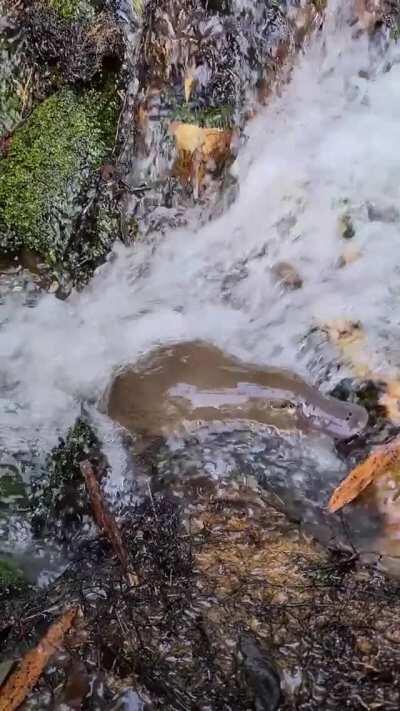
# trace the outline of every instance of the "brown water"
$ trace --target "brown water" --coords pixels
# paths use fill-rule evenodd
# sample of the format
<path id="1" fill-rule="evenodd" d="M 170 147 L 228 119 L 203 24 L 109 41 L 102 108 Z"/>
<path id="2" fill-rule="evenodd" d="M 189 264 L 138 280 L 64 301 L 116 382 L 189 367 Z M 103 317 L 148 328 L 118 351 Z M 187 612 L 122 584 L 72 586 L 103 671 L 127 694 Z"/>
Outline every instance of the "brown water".
<path id="1" fill-rule="evenodd" d="M 131 432 L 155 436 L 182 432 L 188 424 L 222 421 L 248 421 L 264 425 L 273 425 L 282 429 L 318 429 L 336 437 L 350 437 L 363 429 L 367 421 L 367 414 L 363 407 L 346 403 L 322 394 L 303 379 L 292 373 L 242 362 L 212 345 L 199 341 L 193 341 L 159 348 L 130 368 L 123 371 L 116 376 L 105 396 L 105 404 L 108 414 Z"/>

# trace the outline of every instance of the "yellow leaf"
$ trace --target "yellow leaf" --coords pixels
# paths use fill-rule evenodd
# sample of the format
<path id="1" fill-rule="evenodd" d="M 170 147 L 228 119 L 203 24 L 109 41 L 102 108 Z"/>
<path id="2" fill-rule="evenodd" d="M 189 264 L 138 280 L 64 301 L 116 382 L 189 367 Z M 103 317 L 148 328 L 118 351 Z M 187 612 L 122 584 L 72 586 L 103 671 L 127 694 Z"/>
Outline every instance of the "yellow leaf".
<path id="1" fill-rule="evenodd" d="M 193 75 L 193 70 L 189 69 L 185 77 L 184 82 L 184 87 L 185 101 L 188 102 L 191 96 L 192 91 L 195 81 L 195 79 Z"/>
<path id="2" fill-rule="evenodd" d="M 201 149 L 203 156 L 206 157 L 212 154 L 217 150 L 227 152 L 229 148 L 231 137 L 231 131 L 218 128 L 205 128 L 192 124 L 178 122 L 174 122 L 170 124 L 170 129 L 175 138 L 178 150 L 188 152 L 192 154 Z"/>

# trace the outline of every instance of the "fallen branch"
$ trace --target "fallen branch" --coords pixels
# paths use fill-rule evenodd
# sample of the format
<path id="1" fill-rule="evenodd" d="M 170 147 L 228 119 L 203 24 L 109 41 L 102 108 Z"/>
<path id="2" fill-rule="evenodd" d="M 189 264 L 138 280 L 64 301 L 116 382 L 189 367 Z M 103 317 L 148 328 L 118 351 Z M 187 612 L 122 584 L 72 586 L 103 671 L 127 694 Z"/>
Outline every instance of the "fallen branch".
<path id="1" fill-rule="evenodd" d="M 59 648 L 64 636 L 71 626 L 77 613 L 77 608 L 73 608 L 65 612 L 58 621 L 52 624 L 37 646 L 26 654 L 16 670 L 6 681 L 0 690 L 0 711 L 14 711 L 21 705 L 30 691 L 34 688 L 50 658 Z"/>
<path id="2" fill-rule="evenodd" d="M 361 464 L 357 465 L 339 485 L 334 491 L 328 503 L 328 510 L 332 513 L 336 512 L 344 506 L 354 500 L 368 487 L 371 482 L 388 469 L 393 466 L 400 463 L 400 438 L 396 439 L 372 452 Z"/>
<path id="3" fill-rule="evenodd" d="M 115 520 L 108 510 L 98 481 L 95 475 L 92 464 L 87 460 L 80 463 L 80 468 L 85 480 L 92 506 L 95 520 L 99 528 L 108 538 L 113 549 L 126 573 L 128 569 L 128 559 L 126 550 L 123 544 L 119 529 Z"/>

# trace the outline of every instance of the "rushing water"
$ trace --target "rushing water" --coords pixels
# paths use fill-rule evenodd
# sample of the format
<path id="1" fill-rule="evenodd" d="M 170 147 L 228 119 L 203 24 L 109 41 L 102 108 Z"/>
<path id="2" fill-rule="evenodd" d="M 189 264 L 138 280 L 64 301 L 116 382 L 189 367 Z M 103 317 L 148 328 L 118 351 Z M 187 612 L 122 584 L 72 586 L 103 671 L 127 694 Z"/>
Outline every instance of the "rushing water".
<path id="1" fill-rule="evenodd" d="M 79 413 L 82 400 L 95 406 L 116 367 L 135 360 L 158 344 L 201 338 L 249 361 L 288 367 L 315 382 L 330 385 L 347 371 L 328 368 L 338 360 L 336 352 L 315 333 L 315 326 L 340 318 L 360 321 L 365 331 L 368 362 L 376 373 L 396 375 L 400 363 L 399 282 L 400 247 L 399 222 L 400 161 L 396 147 L 400 142 L 400 51 L 394 46 L 371 48 L 365 35 L 358 37 L 339 16 L 340 3 L 330 3 L 325 26 L 298 61 L 289 85 L 247 127 L 248 139 L 233 167 L 240 184 L 238 199 L 224 215 L 202 227 L 178 230 L 161 238 L 129 248 L 118 246 L 87 289 L 62 301 L 44 293 L 33 305 L 20 290 L 7 295 L 1 307 L 0 348 L 0 445 L 10 452 L 48 449 Z M 361 257 L 343 267 L 339 261 L 346 245 L 337 227 L 344 212 L 350 214 L 356 232 L 352 240 Z M 289 261 L 302 276 L 302 288 L 286 292 L 273 276 L 274 264 Z M 109 454 L 117 472 L 121 464 L 121 449 L 105 416 L 96 416 L 109 446 Z"/>

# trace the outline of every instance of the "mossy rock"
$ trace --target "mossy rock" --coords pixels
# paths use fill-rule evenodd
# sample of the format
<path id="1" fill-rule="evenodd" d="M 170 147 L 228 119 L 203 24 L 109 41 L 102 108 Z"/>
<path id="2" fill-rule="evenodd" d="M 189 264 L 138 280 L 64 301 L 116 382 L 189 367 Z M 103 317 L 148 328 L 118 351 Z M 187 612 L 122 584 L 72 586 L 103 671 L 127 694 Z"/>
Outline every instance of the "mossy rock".
<path id="1" fill-rule="evenodd" d="M 24 588 L 28 584 L 23 573 L 19 567 L 12 561 L 8 559 L 0 558 L 0 595 L 5 593 Z"/>
<path id="2" fill-rule="evenodd" d="M 43 475 L 32 482 L 32 493 L 30 499 L 30 503 L 32 511 L 32 524 L 35 534 L 39 536 L 45 536 L 49 534 L 59 542 L 68 543 L 79 531 L 83 517 L 92 513 L 83 476 L 80 469 L 80 463 L 88 459 L 95 464 L 97 471 L 104 473 L 106 464 L 100 450 L 100 444 L 91 427 L 80 417 L 69 431 L 65 440 L 61 439 L 59 445 L 53 449 L 47 459 L 46 470 Z"/>
<path id="3" fill-rule="evenodd" d="M 46 0 L 46 3 L 61 17 L 66 20 L 85 19 L 91 19 L 95 13 L 94 3 L 89 0 Z"/>
<path id="4" fill-rule="evenodd" d="M 71 244 L 81 214 L 89 199 L 88 192 L 96 187 L 96 172 L 112 148 L 119 107 L 114 91 L 109 88 L 102 91 L 92 89 L 84 94 L 79 94 L 70 89 L 64 89 L 49 97 L 36 108 L 27 122 L 14 135 L 7 157 L 0 161 L 0 250 L 14 252 L 18 249 L 25 248 L 39 254 L 56 273 L 68 273 L 74 282 L 79 276 L 79 255 L 85 251 L 85 271 L 90 272 L 99 257 L 107 251 L 101 241 L 92 240 L 90 245 Z M 88 259 L 88 253 L 93 255 L 93 260 Z"/>
<path id="5" fill-rule="evenodd" d="M 26 489 L 21 475 L 17 468 L 11 465 L 0 465 L 0 517 L 3 510 L 19 508 L 27 503 Z"/>

